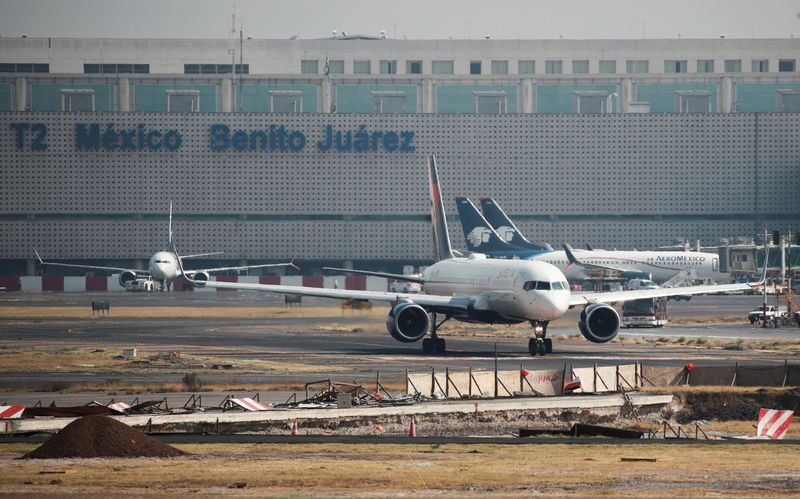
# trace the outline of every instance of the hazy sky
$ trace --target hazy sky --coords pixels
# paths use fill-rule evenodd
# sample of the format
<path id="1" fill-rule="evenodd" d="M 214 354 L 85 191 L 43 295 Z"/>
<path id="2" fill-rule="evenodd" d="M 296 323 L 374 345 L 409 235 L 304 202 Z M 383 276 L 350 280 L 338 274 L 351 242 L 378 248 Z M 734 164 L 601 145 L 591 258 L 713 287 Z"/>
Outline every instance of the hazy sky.
<path id="1" fill-rule="evenodd" d="M 0 0 L 0 37 L 15 37 L 24 33 L 32 37 L 222 38 L 230 36 L 231 16 L 236 5 L 236 23 L 243 22 L 244 35 L 256 38 L 321 38 L 330 36 L 332 31 L 377 35 L 383 30 L 391 37 L 417 39 L 483 38 L 486 34 L 498 39 L 611 38 L 715 38 L 724 33 L 729 38 L 800 37 L 800 3 L 796 0 L 546 0 L 179 0 Z"/>

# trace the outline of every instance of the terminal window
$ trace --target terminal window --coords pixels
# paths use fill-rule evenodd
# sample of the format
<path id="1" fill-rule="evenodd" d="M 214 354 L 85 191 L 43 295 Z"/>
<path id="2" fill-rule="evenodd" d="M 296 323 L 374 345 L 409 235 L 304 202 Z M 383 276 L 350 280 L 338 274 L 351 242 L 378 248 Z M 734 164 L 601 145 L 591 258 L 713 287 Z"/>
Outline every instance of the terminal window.
<path id="1" fill-rule="evenodd" d="M 518 74 L 535 74 L 535 60 L 519 60 L 518 63 Z"/>
<path id="2" fill-rule="evenodd" d="M 610 93 L 606 91 L 576 91 L 574 94 L 574 112 L 581 114 L 604 114 L 610 112 L 610 100 L 609 102 Z"/>
<path id="3" fill-rule="evenodd" d="M 319 65 L 317 60 L 301 60 L 301 74 L 318 74 L 319 70 Z"/>
<path id="4" fill-rule="evenodd" d="M 95 98 L 94 91 L 90 89 L 86 90 L 78 89 L 61 90 L 62 98 L 62 111 L 71 112 L 93 112 L 94 110 Z"/>
<path id="5" fill-rule="evenodd" d="M 302 111 L 302 91 L 269 91 L 270 107 L 271 112 L 280 113 L 297 113 Z"/>
<path id="6" fill-rule="evenodd" d="M 91 74 L 149 74 L 149 64 L 84 64 L 84 74 Z"/>
<path id="7" fill-rule="evenodd" d="M 344 60 L 328 60 L 328 74 L 344 74 L 345 70 L 344 69 Z"/>
<path id="8" fill-rule="evenodd" d="M 422 74 L 422 61 L 406 61 L 406 74 Z"/>
<path id="9" fill-rule="evenodd" d="M 236 74 L 249 74 L 249 64 L 237 64 L 233 65 L 229 64 L 184 64 L 184 74 L 231 74 L 235 67 Z M 149 72 L 149 65 L 144 65 L 148 67 L 146 72 Z"/>
<path id="10" fill-rule="evenodd" d="M 49 73 L 49 64 L 18 63 L 2 63 L 0 66 L 0 73 Z"/>
<path id="11" fill-rule="evenodd" d="M 769 72 L 769 59 L 761 59 L 759 60 L 751 60 L 751 72 Z"/>
<path id="12" fill-rule="evenodd" d="M 376 114 L 396 114 L 405 112 L 405 93 L 397 91 L 382 91 L 380 92 L 372 92 L 373 101 L 372 103 L 373 107 L 372 111 Z"/>
<path id="13" fill-rule="evenodd" d="M 778 90 L 778 102 L 777 111 L 779 112 L 800 113 L 800 89 L 786 89 L 784 90 Z"/>
<path id="14" fill-rule="evenodd" d="M 631 74 L 644 74 L 649 73 L 649 60 L 626 60 L 626 73 Z"/>
<path id="15" fill-rule="evenodd" d="M 724 65 L 724 69 L 726 73 L 738 73 L 742 71 L 742 65 L 740 59 L 731 59 L 729 60 L 725 60 Z"/>
<path id="16" fill-rule="evenodd" d="M 664 73 L 687 73 L 687 60 L 665 60 L 664 65 Z"/>
<path id="17" fill-rule="evenodd" d="M 572 60 L 572 74 L 589 74 L 589 60 Z"/>
<path id="18" fill-rule="evenodd" d="M 432 62 L 432 74 L 454 74 L 454 64 L 452 60 L 436 60 Z"/>
<path id="19" fill-rule="evenodd" d="M 778 72 L 795 72 L 795 59 L 780 59 L 778 63 Z"/>
<path id="20" fill-rule="evenodd" d="M 195 112 L 199 112 L 199 100 L 200 96 L 198 91 L 177 91 L 167 90 L 167 112 L 182 113 Z"/>
<path id="21" fill-rule="evenodd" d="M 474 98 L 474 105 L 475 113 L 480 114 L 502 114 L 506 113 L 507 97 L 506 92 L 477 91 L 473 92 Z"/>
<path id="22" fill-rule="evenodd" d="M 354 74 L 371 74 L 371 61 L 367 60 L 355 60 L 353 63 L 353 70 Z"/>
<path id="23" fill-rule="evenodd" d="M 508 74 L 508 61 L 504 60 L 492 60 L 491 63 L 491 73 L 499 75 Z"/>
<path id="24" fill-rule="evenodd" d="M 599 63 L 599 73 L 604 74 L 616 74 L 616 60 L 600 60 Z"/>
<path id="25" fill-rule="evenodd" d="M 712 59 L 710 60 L 697 60 L 697 73 L 714 73 L 714 60 Z"/>
<path id="26" fill-rule="evenodd" d="M 480 75 L 482 72 L 481 61 L 471 61 L 470 64 L 470 74 L 473 75 Z"/>
<path id="27" fill-rule="evenodd" d="M 397 74 L 397 60 L 381 60 L 379 64 L 379 70 L 380 74 Z"/>
<path id="28" fill-rule="evenodd" d="M 545 74 L 562 74 L 562 60 L 546 60 L 545 63 Z"/>
<path id="29" fill-rule="evenodd" d="M 676 107 L 675 111 L 679 113 L 711 113 L 711 97 L 709 92 L 705 91 L 676 91 Z"/>

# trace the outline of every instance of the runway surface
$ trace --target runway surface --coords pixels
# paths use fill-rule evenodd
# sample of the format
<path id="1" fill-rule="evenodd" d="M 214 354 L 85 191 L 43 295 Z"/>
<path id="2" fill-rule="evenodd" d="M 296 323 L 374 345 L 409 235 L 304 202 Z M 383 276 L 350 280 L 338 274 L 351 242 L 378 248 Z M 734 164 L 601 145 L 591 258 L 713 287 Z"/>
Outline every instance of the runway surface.
<path id="1" fill-rule="evenodd" d="M 425 355 L 418 343 L 404 344 L 393 340 L 385 330 L 383 313 L 342 312 L 335 301 L 316 299 L 304 301 L 304 307 L 330 307 L 330 313 L 322 317 L 234 318 L 114 318 L 115 306 L 184 306 L 188 309 L 208 307 L 273 307 L 283 309 L 282 298 L 260 293 L 86 294 L 48 294 L 30 295 L 12 293 L 0 295 L 0 307 L 29 306 L 87 306 L 94 300 L 111 300 L 112 314 L 106 318 L 55 319 L 44 316 L 33 320 L 0 319 L 0 345 L 4 348 L 60 348 L 75 347 L 97 349 L 136 347 L 142 355 L 178 351 L 188 354 L 270 362 L 269 370 L 230 373 L 203 369 L 204 382 L 295 383 L 324 378 L 373 380 L 379 370 L 383 380 L 402 381 L 406 370 L 494 369 L 496 343 L 497 365 L 500 370 L 559 368 L 640 362 L 649 364 L 681 366 L 690 362 L 697 365 L 770 364 L 783 363 L 788 354 L 740 349 L 708 348 L 691 340 L 702 337 L 734 342 L 738 340 L 800 340 L 800 328 L 761 329 L 749 325 L 744 316 L 762 302 L 759 296 L 725 296 L 695 297 L 689 302 L 670 302 L 670 318 L 683 321 L 693 317 L 709 320 L 716 317 L 739 318 L 736 323 L 703 325 L 671 325 L 657 329 L 621 329 L 623 341 L 596 345 L 576 336 L 577 311 L 571 311 L 566 320 L 550 326 L 549 335 L 554 338 L 554 353 L 545 357 L 531 357 L 527 351 L 528 329 L 485 326 L 467 328 L 450 321 L 440 331 L 447 341 L 447 354 Z M 53 381 L 74 384 L 122 378 L 131 383 L 178 382 L 184 374 L 177 372 L 162 372 L 145 368 L 130 372 L 41 370 L 32 372 L 0 372 L 0 389 L 41 386 Z M 654 338 L 685 338 L 685 344 L 653 342 Z"/>

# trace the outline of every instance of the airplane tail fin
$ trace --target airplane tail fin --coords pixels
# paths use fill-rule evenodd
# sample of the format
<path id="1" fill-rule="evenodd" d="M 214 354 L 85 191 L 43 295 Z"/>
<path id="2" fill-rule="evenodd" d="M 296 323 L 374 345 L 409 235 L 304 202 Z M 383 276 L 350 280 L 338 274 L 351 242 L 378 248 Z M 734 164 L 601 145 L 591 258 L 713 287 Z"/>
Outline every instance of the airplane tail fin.
<path id="1" fill-rule="evenodd" d="M 456 203 L 464 234 L 467 246 L 470 251 L 479 253 L 502 252 L 513 253 L 515 248 L 502 239 L 468 198 L 459 195 L 456 199 Z"/>
<path id="2" fill-rule="evenodd" d="M 169 211 L 168 234 L 168 251 L 174 251 L 173 235 L 172 226 L 172 201 L 170 201 L 169 206 Z"/>
<path id="3" fill-rule="evenodd" d="M 514 246 L 525 249 L 545 251 L 552 251 L 553 247 L 546 243 L 532 243 L 526 239 L 500 206 L 493 198 L 484 196 L 480 198 L 481 207 L 485 217 L 491 225 L 505 241 Z"/>
<path id="4" fill-rule="evenodd" d="M 454 257 L 449 239 L 449 235 L 442 197 L 439 182 L 435 156 L 431 155 L 429 159 L 429 186 L 431 202 L 431 218 L 433 230 L 434 254 L 435 261 L 438 261 Z"/>

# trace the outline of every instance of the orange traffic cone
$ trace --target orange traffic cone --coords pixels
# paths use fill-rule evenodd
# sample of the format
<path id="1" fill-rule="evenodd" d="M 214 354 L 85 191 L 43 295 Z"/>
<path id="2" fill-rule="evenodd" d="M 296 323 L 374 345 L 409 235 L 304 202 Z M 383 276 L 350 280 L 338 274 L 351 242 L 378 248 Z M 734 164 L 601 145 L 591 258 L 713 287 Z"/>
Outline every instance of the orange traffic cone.
<path id="1" fill-rule="evenodd" d="M 294 436 L 299 436 L 299 429 L 297 421 L 293 421 L 291 435 Z"/>
<path id="2" fill-rule="evenodd" d="M 411 423 L 409 433 L 409 437 L 416 437 L 417 435 L 416 421 L 414 416 L 412 416 L 411 419 Z"/>

